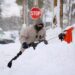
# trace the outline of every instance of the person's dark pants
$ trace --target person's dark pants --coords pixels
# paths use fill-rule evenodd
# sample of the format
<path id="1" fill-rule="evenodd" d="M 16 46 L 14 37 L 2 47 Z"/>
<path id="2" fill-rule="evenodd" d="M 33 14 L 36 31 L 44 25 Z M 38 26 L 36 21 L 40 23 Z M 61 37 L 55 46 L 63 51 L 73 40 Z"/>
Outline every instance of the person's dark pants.
<path id="1" fill-rule="evenodd" d="M 36 46 L 40 43 L 41 42 L 43 42 L 41 41 L 38 43 L 31 42 L 33 43 L 27 44 L 25 41 L 22 45 L 22 48 L 25 49 L 30 48 L 28 47 L 33 47 L 35 51 Z M 20 51 L 15 57 L 10 60 L 7 66 L 8 66 L 10 69 L 12 65 L 12 61 L 17 59 L 22 53 L 22 51 Z M 45 44 L 49 44 L 48 43 L 45 39 L 44 42 Z"/>
<path id="2" fill-rule="evenodd" d="M 22 48 L 26 49 L 30 47 L 33 47 L 35 50 L 36 45 L 37 47 L 37 42 L 36 44 L 34 43 L 27 44 L 25 41 L 22 45 Z M 22 51 L 20 51 L 15 57 L 10 60 L 7 66 L 8 66 L 10 69 L 12 65 L 12 61 L 17 59 L 22 53 Z"/>

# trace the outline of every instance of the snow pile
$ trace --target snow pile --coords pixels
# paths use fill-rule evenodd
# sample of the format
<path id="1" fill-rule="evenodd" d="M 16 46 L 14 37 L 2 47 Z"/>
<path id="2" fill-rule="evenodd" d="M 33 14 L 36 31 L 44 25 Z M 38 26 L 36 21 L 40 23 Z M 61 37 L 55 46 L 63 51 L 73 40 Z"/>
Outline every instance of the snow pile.
<path id="1" fill-rule="evenodd" d="M 63 30 L 66 30 L 72 27 L 75 29 L 75 24 L 68 26 Z"/>
<path id="2" fill-rule="evenodd" d="M 20 16 L 20 9 L 18 5 L 16 4 L 16 0 L 4 0 L 4 1 L 1 6 L 2 11 L 1 14 L 2 17 L 7 17 L 16 16 Z"/>
<path id="3" fill-rule="evenodd" d="M 13 62 L 13 65 L 11 69 L 10 70 L 7 66 L 8 61 L 9 62 L 11 58 L 15 56 L 19 51 L 20 47 L 20 45 L 19 41 L 15 42 L 17 43 L 4 45 L 0 45 L 0 74 L 3 75 L 11 75 L 9 74 L 14 75 L 75 75 L 75 44 L 72 43 L 68 44 L 66 42 L 62 42 L 57 38 L 56 38 L 52 40 L 48 40 L 49 44 L 47 45 L 43 44 L 45 43 L 40 43 L 36 48 L 36 50 L 32 50 L 34 49 L 31 47 L 27 49 L 26 50 L 17 60 Z M 57 35 L 58 35 L 59 31 L 60 33 L 60 28 L 58 28 L 51 30 L 51 29 L 47 31 L 47 39 L 51 38 L 52 35 L 53 37 Z"/>

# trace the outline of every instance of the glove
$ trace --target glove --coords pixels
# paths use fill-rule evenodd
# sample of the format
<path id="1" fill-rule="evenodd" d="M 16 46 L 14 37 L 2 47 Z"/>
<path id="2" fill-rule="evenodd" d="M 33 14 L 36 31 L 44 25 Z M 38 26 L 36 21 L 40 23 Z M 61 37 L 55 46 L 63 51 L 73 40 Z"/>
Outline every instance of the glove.
<path id="1" fill-rule="evenodd" d="M 35 49 L 38 43 L 31 43 L 31 45 L 35 51 Z"/>
<path id="2" fill-rule="evenodd" d="M 48 42 L 47 40 L 46 40 L 44 40 L 44 44 L 46 44 L 47 46 Z"/>
<path id="3" fill-rule="evenodd" d="M 22 44 L 22 48 L 27 49 L 28 48 L 28 44 L 25 42 Z"/>
<path id="4" fill-rule="evenodd" d="M 58 36 L 61 41 L 63 41 L 66 34 L 64 33 L 60 33 Z"/>

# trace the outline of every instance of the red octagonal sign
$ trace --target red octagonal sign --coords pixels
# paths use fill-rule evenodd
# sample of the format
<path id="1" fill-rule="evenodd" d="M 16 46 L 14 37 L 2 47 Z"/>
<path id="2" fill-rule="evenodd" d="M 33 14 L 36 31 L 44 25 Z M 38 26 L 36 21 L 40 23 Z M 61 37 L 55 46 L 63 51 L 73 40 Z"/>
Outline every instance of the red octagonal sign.
<path id="1" fill-rule="evenodd" d="M 30 12 L 30 15 L 32 19 L 37 20 L 39 17 L 40 19 L 42 12 L 41 14 L 41 9 L 37 7 L 33 7 Z"/>

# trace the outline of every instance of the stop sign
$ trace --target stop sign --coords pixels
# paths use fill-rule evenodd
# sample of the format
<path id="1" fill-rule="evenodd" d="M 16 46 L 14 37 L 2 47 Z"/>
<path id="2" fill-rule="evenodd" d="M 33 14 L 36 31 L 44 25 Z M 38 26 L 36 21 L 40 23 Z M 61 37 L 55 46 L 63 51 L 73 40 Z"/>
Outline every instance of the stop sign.
<path id="1" fill-rule="evenodd" d="M 30 11 L 30 15 L 33 20 L 36 20 L 41 17 L 42 13 L 41 14 L 41 9 L 37 7 L 33 7 Z"/>

